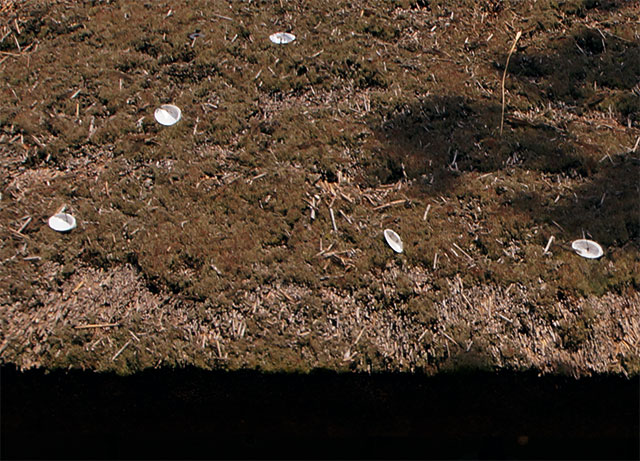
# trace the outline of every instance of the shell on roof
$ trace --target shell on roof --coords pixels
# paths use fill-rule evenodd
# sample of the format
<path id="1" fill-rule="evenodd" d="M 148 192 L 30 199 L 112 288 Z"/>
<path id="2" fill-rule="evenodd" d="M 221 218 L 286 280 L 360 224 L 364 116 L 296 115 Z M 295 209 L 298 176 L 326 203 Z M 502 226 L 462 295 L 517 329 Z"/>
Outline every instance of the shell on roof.
<path id="1" fill-rule="evenodd" d="M 276 44 L 287 44 L 293 42 L 296 38 L 296 36 L 290 33 L 284 32 L 280 32 L 272 34 L 269 37 L 271 41 L 272 42 Z"/>
<path id="2" fill-rule="evenodd" d="M 594 259 L 600 258 L 604 253 L 602 247 L 597 243 L 591 240 L 584 239 L 580 239 L 572 242 L 572 247 L 575 252 L 579 255 L 585 258 Z"/>
<path id="3" fill-rule="evenodd" d="M 65 213 L 57 213 L 49 218 L 48 223 L 49 227 L 54 230 L 58 232 L 67 232 L 75 228 L 77 224 L 75 219 L 72 215 Z"/>
<path id="4" fill-rule="evenodd" d="M 154 113 L 154 116 L 157 122 L 165 126 L 170 126 L 176 124 L 181 118 L 181 109 L 174 105 L 163 105 L 156 109 Z"/>
<path id="5" fill-rule="evenodd" d="M 383 233 L 387 243 L 395 252 L 399 253 L 403 253 L 403 243 L 399 235 L 394 231 L 390 229 L 385 229 Z"/>

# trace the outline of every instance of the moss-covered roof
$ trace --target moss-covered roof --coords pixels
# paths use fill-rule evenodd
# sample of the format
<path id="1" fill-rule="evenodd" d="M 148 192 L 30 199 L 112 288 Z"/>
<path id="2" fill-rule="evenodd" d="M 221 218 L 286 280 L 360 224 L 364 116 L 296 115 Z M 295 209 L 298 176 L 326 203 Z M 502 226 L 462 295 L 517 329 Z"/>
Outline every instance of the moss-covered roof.
<path id="1" fill-rule="evenodd" d="M 279 370 L 337 369 L 427 371 L 464 367 L 527 369 L 582 375 L 597 372 L 636 374 L 640 371 L 640 145 L 640 46 L 637 2 L 607 1 L 475 2 L 471 1 L 231 2 L 180 1 L 145 2 L 117 1 L 5 3 L 2 13 L 0 51 L 0 166 L 5 173 L 0 178 L 0 360 L 23 367 L 68 367 L 131 372 L 162 365 Z M 63 206 L 78 219 L 78 227 L 65 235 L 50 230 L 46 219 Z M 582 259 L 571 248 L 571 241 L 585 237 L 598 241 L 606 252 L 599 260 Z M 169 128 L 155 123 L 153 110 L 164 102 L 179 105 L 184 118 Z M 382 237 L 388 227 L 403 238 L 404 253 L 395 254 Z M 288 45 L 273 45 L 270 33 L 292 31 L 298 39 Z M 507 68 L 504 96 L 500 87 L 509 51 L 518 30 L 523 32 Z M 504 132 L 500 133 L 504 97 Z"/>

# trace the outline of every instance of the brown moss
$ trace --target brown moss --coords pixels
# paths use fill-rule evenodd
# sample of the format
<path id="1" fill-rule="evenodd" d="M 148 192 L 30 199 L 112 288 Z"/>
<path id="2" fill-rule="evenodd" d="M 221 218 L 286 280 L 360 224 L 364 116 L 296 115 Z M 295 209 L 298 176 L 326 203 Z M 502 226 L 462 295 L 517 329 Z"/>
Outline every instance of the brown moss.
<path id="1" fill-rule="evenodd" d="M 637 162 L 628 153 L 637 137 L 638 48 L 628 24 L 637 8 L 604 3 L 540 1 L 507 7 L 469 2 L 384 2 L 332 6 L 316 2 L 303 5 L 245 4 L 233 10 L 233 22 L 211 15 L 208 3 L 197 1 L 174 8 L 173 16 L 160 4 L 119 3 L 108 9 L 88 4 L 29 6 L 19 39 L 23 48 L 38 39 L 38 50 L 0 67 L 6 96 L 0 120 L 9 176 L 3 180 L 2 223 L 17 231 L 26 215 L 33 217 L 24 241 L 8 229 L 0 251 L 3 272 L 26 276 L 0 278 L 11 303 L 34 295 L 29 285 L 43 273 L 38 264 L 20 259 L 34 254 L 61 267 L 48 290 L 72 280 L 75 261 L 106 270 L 131 262 L 156 292 L 165 289 L 220 313 L 266 286 L 292 286 L 313 292 L 293 304 L 322 319 L 331 292 L 374 312 L 411 320 L 402 331 L 417 325 L 433 326 L 438 319 L 436 303 L 451 294 L 450 281 L 459 278 L 465 287 L 523 285 L 531 294 L 522 303 L 543 323 L 563 318 L 555 305 L 558 291 L 576 298 L 638 290 Z M 276 360 L 285 369 L 306 369 L 314 359 L 335 363 L 322 340 L 302 340 L 291 335 L 281 338 L 251 365 L 272 369 Z M 499 83 L 511 37 L 497 26 L 516 13 L 514 28 L 526 31 L 508 70 L 505 130 L 500 136 Z M 79 216 L 79 228 L 66 236 L 52 233 L 45 219 L 63 203 Z M 603 244 L 607 252 L 601 260 L 586 261 L 570 251 L 570 242 L 584 233 Z M 578 320 L 563 325 L 567 348 L 576 351 L 589 341 L 589 322 Z M 153 119 L 154 108 L 168 101 L 183 108 L 183 119 L 173 127 L 160 127 Z M 393 360 L 363 341 L 362 361 L 335 366 L 388 366 Z M 414 355 L 411 363 L 433 366 L 445 357 L 446 347 L 432 344 L 424 356 Z M 139 368 L 153 359 L 133 347 L 122 354 L 122 369 Z M 380 235 L 385 227 L 397 229 L 406 244 L 404 254 L 396 255 Z M 267 40 L 276 27 L 297 33 L 296 43 L 278 48 Z M 45 165 L 61 174 L 59 178 L 26 180 L 24 172 L 36 172 Z M 458 342 L 483 342 L 462 324 L 453 334 Z M 492 39 L 473 26 L 482 18 L 496 34 Z M 185 358 L 172 349 L 166 363 L 180 363 Z M 229 365 L 242 367 L 248 363 L 238 352 Z M 203 323 L 208 313 L 195 309 L 194 325 Z M 16 54 L 13 40 L 4 40 L 0 49 Z M 321 245 L 343 253 L 319 256 Z M 188 35 L 198 29 L 206 35 L 193 42 Z M 542 251 L 551 235 L 556 238 L 546 254 Z M 336 230 L 329 215 L 329 205 L 335 213 Z M 198 359 L 203 367 L 216 362 Z M 339 349 L 350 343 L 340 337 Z M 515 362 L 521 354 L 506 354 Z"/>

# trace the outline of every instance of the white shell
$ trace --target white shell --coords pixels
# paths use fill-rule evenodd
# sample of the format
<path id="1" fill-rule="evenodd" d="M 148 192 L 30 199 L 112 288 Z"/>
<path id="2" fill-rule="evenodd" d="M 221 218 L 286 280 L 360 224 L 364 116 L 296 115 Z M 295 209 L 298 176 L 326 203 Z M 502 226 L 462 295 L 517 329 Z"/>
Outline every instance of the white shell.
<path id="1" fill-rule="evenodd" d="M 54 230 L 60 232 L 68 232 L 76 227 L 76 219 L 72 215 L 65 213 L 59 213 L 54 215 L 49 218 L 48 223 L 49 227 Z"/>
<path id="2" fill-rule="evenodd" d="M 390 229 L 384 229 L 384 235 L 385 239 L 388 244 L 395 252 L 399 253 L 403 253 L 403 243 L 400 237 L 397 233 Z"/>
<path id="3" fill-rule="evenodd" d="M 283 32 L 279 32 L 271 35 L 269 37 L 272 42 L 276 44 L 287 44 L 294 41 L 296 38 L 294 34 Z"/>
<path id="4" fill-rule="evenodd" d="M 157 122 L 161 124 L 166 126 L 170 126 L 176 124 L 181 118 L 181 109 L 174 105 L 163 105 L 158 108 L 154 111 L 154 116 Z"/>
<path id="5" fill-rule="evenodd" d="M 591 259 L 596 259 L 601 257 L 604 253 L 602 247 L 597 243 L 593 241 L 584 239 L 580 239 L 572 242 L 572 247 L 576 252 L 580 256 Z"/>

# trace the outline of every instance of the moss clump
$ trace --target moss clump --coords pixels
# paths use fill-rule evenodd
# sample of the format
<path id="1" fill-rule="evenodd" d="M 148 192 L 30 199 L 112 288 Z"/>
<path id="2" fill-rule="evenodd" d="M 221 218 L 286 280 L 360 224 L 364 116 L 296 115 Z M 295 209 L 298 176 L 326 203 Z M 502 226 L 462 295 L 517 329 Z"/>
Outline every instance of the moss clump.
<path id="1" fill-rule="evenodd" d="M 593 326 L 592 326 L 595 319 L 595 313 L 589 309 L 585 309 L 574 318 L 564 322 L 560 325 L 559 330 L 564 347 L 571 351 L 575 351 L 581 348 L 586 341 L 591 338 Z"/>

